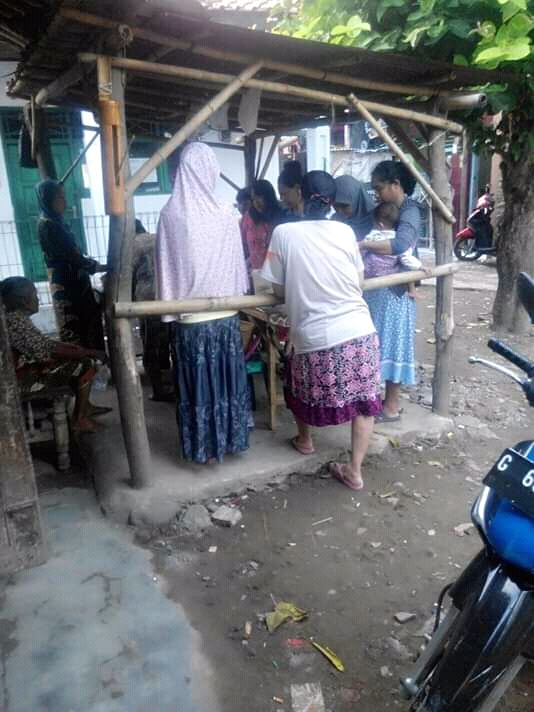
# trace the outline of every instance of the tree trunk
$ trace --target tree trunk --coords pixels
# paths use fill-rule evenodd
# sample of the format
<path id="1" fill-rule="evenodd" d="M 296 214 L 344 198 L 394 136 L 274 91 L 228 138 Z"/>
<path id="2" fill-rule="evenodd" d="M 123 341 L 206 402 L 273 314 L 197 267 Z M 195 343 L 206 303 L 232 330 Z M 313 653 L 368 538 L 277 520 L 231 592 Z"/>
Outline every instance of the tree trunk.
<path id="1" fill-rule="evenodd" d="M 522 333 L 529 331 L 529 320 L 526 312 L 518 301 L 516 289 L 516 279 L 519 272 L 524 271 L 534 276 L 534 158 L 525 155 L 522 160 L 514 163 L 506 162 L 501 163 L 504 206 L 502 220 L 498 227 L 497 256 L 498 287 L 493 309 L 493 323 L 495 330 Z"/>

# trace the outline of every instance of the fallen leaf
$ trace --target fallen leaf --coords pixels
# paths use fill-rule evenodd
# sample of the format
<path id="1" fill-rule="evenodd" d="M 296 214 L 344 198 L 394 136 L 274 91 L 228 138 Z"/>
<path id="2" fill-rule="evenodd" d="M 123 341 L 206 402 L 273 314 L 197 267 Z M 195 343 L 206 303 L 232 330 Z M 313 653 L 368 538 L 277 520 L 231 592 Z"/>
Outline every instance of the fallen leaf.
<path id="1" fill-rule="evenodd" d="M 265 619 L 267 627 L 270 633 L 274 631 L 287 620 L 291 620 L 294 622 L 299 622 L 303 620 L 307 617 L 308 613 L 294 604 L 288 602 L 280 601 L 276 603 L 274 611 L 267 613 Z"/>
<path id="2" fill-rule="evenodd" d="M 344 672 L 345 668 L 343 663 L 341 660 L 328 646 L 322 645 L 313 640 L 309 642 L 311 642 L 312 646 L 318 650 L 323 656 L 327 658 L 332 665 L 340 672 Z"/>

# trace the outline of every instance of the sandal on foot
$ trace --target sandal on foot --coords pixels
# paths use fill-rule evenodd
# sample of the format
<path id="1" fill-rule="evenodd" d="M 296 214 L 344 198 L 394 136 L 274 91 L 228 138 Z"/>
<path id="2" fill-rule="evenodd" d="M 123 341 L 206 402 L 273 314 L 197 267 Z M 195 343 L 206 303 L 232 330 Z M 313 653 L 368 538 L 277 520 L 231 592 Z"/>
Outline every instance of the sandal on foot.
<path id="1" fill-rule="evenodd" d="M 315 449 L 313 446 L 309 447 L 305 447 L 301 446 L 298 440 L 298 436 L 296 436 L 290 440 L 290 442 L 293 448 L 302 455 L 310 455 L 315 453 Z"/>
<path id="2" fill-rule="evenodd" d="M 379 423 L 389 423 L 396 422 L 400 421 L 401 417 L 400 411 L 395 415 L 388 415 L 383 412 L 376 416 L 375 417 L 375 421 Z"/>
<path id="3" fill-rule="evenodd" d="M 352 480 L 346 476 L 346 475 L 343 471 L 343 465 L 334 462 L 330 463 L 328 468 L 331 475 L 342 484 L 354 491 L 361 491 L 364 487 L 363 481 L 360 481 L 360 483 L 356 483 Z"/>

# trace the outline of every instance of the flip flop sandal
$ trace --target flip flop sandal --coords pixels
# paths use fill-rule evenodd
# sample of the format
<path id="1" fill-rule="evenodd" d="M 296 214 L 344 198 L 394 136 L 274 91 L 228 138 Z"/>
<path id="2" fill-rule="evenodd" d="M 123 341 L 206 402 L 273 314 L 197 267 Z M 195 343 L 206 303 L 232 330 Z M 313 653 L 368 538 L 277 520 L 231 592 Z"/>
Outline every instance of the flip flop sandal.
<path id="1" fill-rule="evenodd" d="M 400 421 L 401 417 L 400 412 L 395 415 L 390 416 L 382 412 L 379 415 L 375 416 L 375 421 L 381 423 L 389 423 L 396 422 Z"/>
<path id="2" fill-rule="evenodd" d="M 303 448 L 298 442 L 298 436 L 296 436 L 290 440 L 290 442 L 293 448 L 302 455 L 310 455 L 315 453 L 315 448 L 311 447 L 312 448 Z"/>
<path id="3" fill-rule="evenodd" d="M 350 489 L 354 491 L 360 491 L 364 489 L 364 483 L 356 484 L 346 477 L 342 470 L 342 466 L 337 463 L 330 463 L 328 469 L 332 476 L 338 481 Z"/>

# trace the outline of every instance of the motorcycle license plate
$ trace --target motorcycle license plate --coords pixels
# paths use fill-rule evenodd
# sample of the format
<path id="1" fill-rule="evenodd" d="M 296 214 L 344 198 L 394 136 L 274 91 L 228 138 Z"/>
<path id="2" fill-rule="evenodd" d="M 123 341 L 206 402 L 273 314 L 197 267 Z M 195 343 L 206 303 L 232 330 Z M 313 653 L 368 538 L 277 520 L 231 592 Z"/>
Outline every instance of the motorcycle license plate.
<path id="1" fill-rule="evenodd" d="M 509 500 L 523 513 L 534 518 L 534 462 L 526 458 L 513 449 L 508 448 L 504 451 L 483 480 L 484 484 L 492 488 L 501 496 Z"/>

